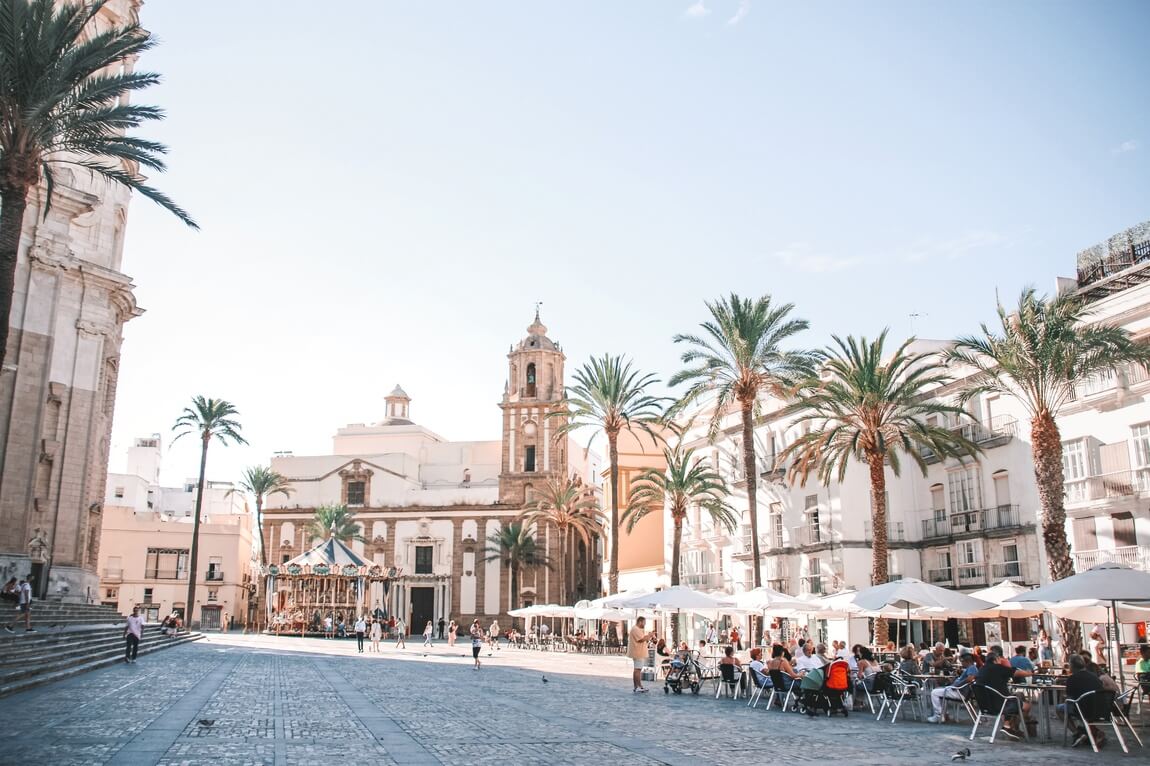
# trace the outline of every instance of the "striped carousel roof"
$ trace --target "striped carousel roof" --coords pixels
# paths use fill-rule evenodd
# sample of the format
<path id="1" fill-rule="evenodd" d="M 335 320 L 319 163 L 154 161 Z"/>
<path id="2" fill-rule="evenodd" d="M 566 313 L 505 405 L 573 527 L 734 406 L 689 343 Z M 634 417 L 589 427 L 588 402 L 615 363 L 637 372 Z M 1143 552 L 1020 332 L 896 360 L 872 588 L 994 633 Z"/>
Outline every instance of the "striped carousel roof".
<path id="1" fill-rule="evenodd" d="M 324 564 L 334 568 L 349 565 L 360 567 L 372 566 L 371 564 L 334 537 L 331 537 L 281 566 L 285 568 L 291 565 L 313 565 Z"/>

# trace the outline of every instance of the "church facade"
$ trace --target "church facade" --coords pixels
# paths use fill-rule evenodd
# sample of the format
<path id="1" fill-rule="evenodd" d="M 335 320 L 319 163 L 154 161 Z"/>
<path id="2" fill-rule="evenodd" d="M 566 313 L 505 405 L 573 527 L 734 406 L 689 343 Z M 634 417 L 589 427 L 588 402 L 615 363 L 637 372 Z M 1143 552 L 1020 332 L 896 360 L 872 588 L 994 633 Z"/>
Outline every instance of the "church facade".
<path id="1" fill-rule="evenodd" d="M 495 555 L 489 540 L 513 523 L 541 485 L 564 476 L 584 481 L 592 492 L 597 468 L 567 436 L 555 437 L 564 420 L 556 415 L 564 393 L 564 355 L 561 347 L 550 339 L 537 313 L 524 338 L 508 352 L 508 377 L 500 407 L 503 434 L 499 440 L 451 442 L 414 421 L 410 396 L 398 385 L 385 399 L 385 418 L 373 424 L 352 424 L 337 430 L 330 456 L 276 455 L 271 467 L 289 479 L 293 493 L 269 498 L 264 520 L 269 563 L 285 563 L 313 545 L 305 530 L 316 509 L 325 505 L 346 505 L 362 528 L 364 540 L 350 542 L 353 552 L 395 573 L 389 581 L 372 583 L 371 602 L 420 632 L 427 620 L 452 619 L 465 624 L 478 617 L 486 626 L 493 618 L 508 626 L 507 610 L 531 604 L 564 601 L 555 571 L 545 567 L 524 567 L 520 574 L 517 594 L 513 596 L 509 566 Z M 597 596 L 600 553 L 577 545 L 572 566 L 577 573 L 572 588 L 574 597 Z M 536 529 L 536 542 L 555 560 L 559 546 L 553 529 Z M 288 609 L 284 594 L 271 594 L 273 612 Z"/>

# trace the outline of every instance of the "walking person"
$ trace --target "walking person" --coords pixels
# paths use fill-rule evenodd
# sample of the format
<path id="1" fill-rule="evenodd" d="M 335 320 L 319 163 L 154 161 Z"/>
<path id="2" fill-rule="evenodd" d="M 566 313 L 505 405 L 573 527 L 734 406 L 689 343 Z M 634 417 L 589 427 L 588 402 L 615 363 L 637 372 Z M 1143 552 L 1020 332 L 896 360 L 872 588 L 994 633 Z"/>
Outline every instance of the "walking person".
<path id="1" fill-rule="evenodd" d="M 446 623 L 445 618 L 441 617 L 438 621 L 438 638 L 442 641 L 445 637 L 445 631 Z"/>
<path id="2" fill-rule="evenodd" d="M 370 630 L 371 648 L 371 652 L 380 653 L 380 641 L 382 637 L 382 625 L 380 621 L 373 618 Z"/>
<path id="3" fill-rule="evenodd" d="M 453 620 L 449 622 L 447 638 L 449 647 L 454 647 L 458 629 L 458 624 Z"/>
<path id="4" fill-rule="evenodd" d="M 494 649 L 499 649 L 498 642 L 500 632 L 500 628 L 497 620 L 494 620 L 490 627 L 488 636 L 489 638 L 490 646 Z"/>
<path id="5" fill-rule="evenodd" d="M 126 620 L 125 633 L 125 663 L 135 664 L 138 652 L 138 647 L 142 636 L 144 625 L 144 619 L 139 614 L 139 608 L 133 608 L 132 613 Z"/>
<path id="6" fill-rule="evenodd" d="M 481 666 L 479 658 L 483 646 L 484 638 L 484 633 L 479 624 L 479 620 L 475 619 L 472 624 L 469 631 L 471 640 L 471 644 L 475 670 L 479 670 Z"/>
<path id="7" fill-rule="evenodd" d="M 405 638 L 407 631 L 407 627 L 405 621 L 401 618 L 396 618 L 395 622 L 396 638 L 396 643 L 395 648 L 406 648 Z"/>
<path id="8" fill-rule="evenodd" d="M 432 646 L 432 641 L 434 634 L 434 626 L 432 621 L 428 619 L 423 633 L 424 637 L 424 647 Z"/>
<path id="9" fill-rule="evenodd" d="M 17 589 L 17 617 L 8 625 L 3 628 L 9 633 L 14 633 L 13 627 L 20 619 L 22 613 L 25 626 L 25 632 L 36 632 L 31 626 L 30 622 L 31 618 L 30 610 L 32 597 L 31 586 L 26 576 L 20 580 Z"/>
<path id="10" fill-rule="evenodd" d="M 364 653 L 364 641 L 367 630 L 367 624 L 364 616 L 360 615 L 354 624 L 354 630 L 357 642 L 358 653 Z"/>

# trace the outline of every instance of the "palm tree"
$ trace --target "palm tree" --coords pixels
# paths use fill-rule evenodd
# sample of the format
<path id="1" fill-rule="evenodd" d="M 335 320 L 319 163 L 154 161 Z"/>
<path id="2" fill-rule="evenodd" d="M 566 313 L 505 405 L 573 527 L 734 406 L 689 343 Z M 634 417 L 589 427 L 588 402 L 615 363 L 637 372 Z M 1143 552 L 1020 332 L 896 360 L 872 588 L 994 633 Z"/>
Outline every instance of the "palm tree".
<path id="1" fill-rule="evenodd" d="M 237 489 L 229 490 L 227 494 L 231 495 L 238 491 L 250 494 L 254 497 L 255 504 L 257 529 L 259 539 L 261 564 L 267 567 L 266 544 L 262 522 L 262 514 L 263 504 L 266 498 L 275 494 L 281 494 L 287 497 L 293 490 L 288 479 L 269 467 L 259 466 L 252 466 L 244 470 Z"/>
<path id="2" fill-rule="evenodd" d="M 733 532 L 737 525 L 736 511 L 726 502 L 727 488 L 723 478 L 708 466 L 701 456 L 696 456 L 696 451 L 679 445 L 664 449 L 666 470 L 650 469 L 643 472 L 632 485 L 624 517 L 628 534 L 649 513 L 666 509 L 670 514 L 673 525 L 671 580 L 672 587 L 680 583 L 682 528 L 690 506 L 695 505 L 707 513 L 716 525 Z"/>
<path id="3" fill-rule="evenodd" d="M 198 560 L 198 545 L 208 449 L 212 439 L 218 440 L 223 444 L 248 444 L 240 434 L 241 424 L 233 417 L 239 414 L 235 407 L 227 400 L 194 396 L 190 407 L 185 408 L 173 427 L 177 434 L 173 439 L 173 443 L 187 434 L 194 434 L 201 439 L 201 456 L 196 497 L 189 565 L 190 569 L 185 616 L 188 626 L 193 624 Z"/>
<path id="4" fill-rule="evenodd" d="M 558 557 L 559 591 L 561 602 L 566 604 L 570 599 L 570 588 L 566 577 L 571 567 L 568 552 L 568 540 L 571 536 L 582 541 L 589 549 L 593 540 L 601 531 L 605 520 L 594 497 L 586 492 L 587 488 L 564 477 L 557 480 L 553 479 L 537 492 L 537 499 L 527 505 L 519 518 L 521 523 L 538 525 L 551 524 L 557 531 L 559 553 Z"/>
<path id="5" fill-rule="evenodd" d="M 913 339 L 906 340 L 887 361 L 883 359 L 886 330 L 875 340 L 833 337 L 834 344 L 823 353 L 824 361 L 820 373 L 809 377 L 800 388 L 796 401 L 783 410 L 783 416 L 797 415 L 792 425 L 803 433 L 779 454 L 782 460 L 793 459 L 787 477 L 804 485 L 813 472 L 824 485 L 834 480 L 842 482 L 852 460 L 862 462 L 869 468 L 872 539 L 872 585 L 888 582 L 888 545 L 885 471 L 888 464 L 895 475 L 900 474 L 901 456 L 907 456 L 926 474 L 925 450 L 940 458 L 974 456 L 980 449 L 957 432 L 931 421 L 949 416 L 960 418 L 968 416 L 962 408 L 929 398 L 932 390 L 949 383 L 945 368 L 935 355 L 908 351 Z M 886 643 L 886 620 L 875 620 L 875 643 Z"/>
<path id="6" fill-rule="evenodd" d="M 566 422 L 556 430 L 556 438 L 588 426 L 603 430 L 608 441 L 610 490 L 610 543 L 608 585 L 611 592 L 618 592 L 619 556 L 619 478 L 618 437 L 621 432 L 646 433 L 655 442 L 660 440 L 653 427 L 661 422 L 664 399 L 647 394 L 649 387 L 659 382 L 655 377 L 632 369 L 632 363 L 620 356 L 605 355 L 600 358 L 593 358 L 574 373 L 575 385 L 567 387 L 565 399 L 560 403 L 561 410 L 551 413 L 550 417 L 563 417 Z"/>
<path id="7" fill-rule="evenodd" d="M 738 405 L 742 421 L 742 458 L 747 487 L 748 514 L 750 523 L 753 587 L 761 587 L 760 545 L 758 532 L 756 455 L 753 430 L 760 394 L 771 393 L 782 397 L 811 369 L 814 358 L 811 352 L 800 350 L 784 350 L 781 345 L 808 327 L 808 321 L 790 317 L 794 304 L 773 305 L 770 295 L 753 300 L 733 294 L 706 305 L 713 318 L 702 323 L 703 336 L 677 334 L 673 340 L 691 345 L 681 358 L 682 363 L 690 366 L 672 376 L 670 386 L 689 383 L 689 387 L 676 406 L 676 411 L 705 396 L 714 397 L 709 431 L 713 439 L 729 409 Z"/>
<path id="8" fill-rule="evenodd" d="M 53 166 L 70 165 L 140 193 L 161 205 L 191 227 L 197 226 L 187 213 L 161 192 L 146 184 L 139 167 L 162 171 L 165 145 L 125 134 L 126 130 L 164 117 L 158 108 L 127 103 L 129 95 L 159 82 L 158 74 L 131 71 L 131 61 L 155 45 L 155 39 L 134 20 L 123 26 L 96 28 L 94 22 L 107 0 L 95 0 L 83 4 L 59 3 L 54 0 L 0 0 L 0 157 L 0 319 L 0 365 L 5 359 L 15 271 L 29 193 L 43 180 L 45 184 L 44 214 L 48 213 L 54 184 Z"/>
<path id="9" fill-rule="evenodd" d="M 322 505 L 315 510 L 313 519 L 307 525 L 305 533 L 309 542 L 319 539 L 325 539 L 331 537 L 344 542 L 355 540 L 361 542 L 366 542 L 360 524 L 354 520 L 355 514 L 344 505 Z"/>
<path id="10" fill-rule="evenodd" d="M 1129 363 L 1150 366 L 1150 344 L 1134 341 L 1125 329 L 1103 324 L 1087 324 L 1091 313 L 1086 300 L 1069 292 L 1049 299 L 1028 288 L 1021 293 L 1015 313 L 1009 314 L 1000 301 L 997 308 L 1001 332 L 982 324 L 982 335 L 959 338 L 947 355 L 948 360 L 968 365 L 978 371 L 973 383 L 963 394 L 966 400 L 984 392 L 1012 395 L 1026 408 L 1031 420 L 1031 444 L 1035 477 L 1042 511 L 1041 530 L 1051 579 L 1060 580 L 1074 573 L 1065 526 L 1063 451 L 1057 419 L 1063 406 L 1074 399 L 1075 386 L 1095 374 L 1116 371 L 1118 366 Z M 1070 652 L 1082 648 L 1079 623 L 1060 619 L 1060 631 Z"/>
<path id="11" fill-rule="evenodd" d="M 510 586 L 511 608 L 517 608 L 519 601 L 519 592 L 520 572 L 524 566 L 542 566 L 550 568 L 550 564 L 543 550 L 539 548 L 534 535 L 524 523 L 514 522 L 489 535 L 484 562 L 500 560 L 510 569 Z"/>

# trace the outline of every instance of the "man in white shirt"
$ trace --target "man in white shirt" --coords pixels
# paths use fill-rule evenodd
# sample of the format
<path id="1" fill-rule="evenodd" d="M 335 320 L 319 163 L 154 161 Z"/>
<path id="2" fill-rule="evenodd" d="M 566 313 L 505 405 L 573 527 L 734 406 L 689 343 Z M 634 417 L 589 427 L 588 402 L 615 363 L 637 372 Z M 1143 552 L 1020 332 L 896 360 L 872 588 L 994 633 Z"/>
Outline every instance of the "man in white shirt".
<path id="1" fill-rule="evenodd" d="M 795 669 L 800 673 L 811 670 L 821 668 L 823 665 L 822 659 L 811 654 L 811 645 L 808 641 L 804 646 L 800 648 L 794 664 Z"/>
<path id="2" fill-rule="evenodd" d="M 139 643 L 142 638 L 144 626 L 144 619 L 139 614 L 139 608 L 133 608 L 132 613 L 127 619 L 124 633 L 126 642 L 125 651 L 125 662 L 133 665 L 136 661 Z"/>
<path id="3" fill-rule="evenodd" d="M 364 641 L 367 630 L 367 623 L 364 616 L 360 615 L 354 624 L 354 631 L 356 636 L 359 654 L 364 652 Z"/>

